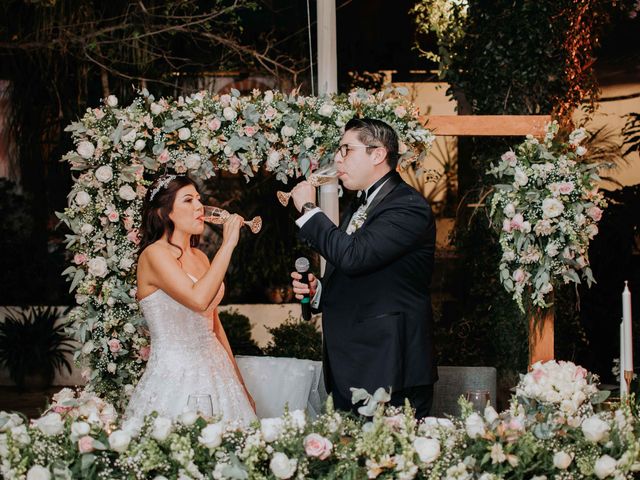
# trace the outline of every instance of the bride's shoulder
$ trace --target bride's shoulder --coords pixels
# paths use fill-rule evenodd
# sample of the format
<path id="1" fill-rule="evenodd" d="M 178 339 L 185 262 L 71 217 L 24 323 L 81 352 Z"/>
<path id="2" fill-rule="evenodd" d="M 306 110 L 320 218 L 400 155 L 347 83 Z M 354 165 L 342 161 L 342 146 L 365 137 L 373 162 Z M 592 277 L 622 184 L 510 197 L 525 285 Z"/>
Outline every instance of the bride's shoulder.
<path id="1" fill-rule="evenodd" d="M 167 255 L 171 255 L 170 245 L 164 240 L 159 240 L 147 246 L 140 254 L 139 259 L 139 264 L 148 261 L 154 262 L 154 260 L 166 257 Z"/>

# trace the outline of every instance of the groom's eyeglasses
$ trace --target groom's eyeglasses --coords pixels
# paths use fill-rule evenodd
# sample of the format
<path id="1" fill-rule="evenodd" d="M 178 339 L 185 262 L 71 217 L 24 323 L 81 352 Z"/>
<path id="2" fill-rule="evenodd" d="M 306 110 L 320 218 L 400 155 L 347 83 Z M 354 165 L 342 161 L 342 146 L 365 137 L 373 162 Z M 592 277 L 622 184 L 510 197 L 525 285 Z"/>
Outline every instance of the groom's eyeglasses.
<path id="1" fill-rule="evenodd" d="M 339 145 L 338 150 L 343 158 L 347 158 L 348 152 L 357 148 L 380 148 L 380 146 L 378 145 L 372 145 L 352 144 L 343 144 Z"/>

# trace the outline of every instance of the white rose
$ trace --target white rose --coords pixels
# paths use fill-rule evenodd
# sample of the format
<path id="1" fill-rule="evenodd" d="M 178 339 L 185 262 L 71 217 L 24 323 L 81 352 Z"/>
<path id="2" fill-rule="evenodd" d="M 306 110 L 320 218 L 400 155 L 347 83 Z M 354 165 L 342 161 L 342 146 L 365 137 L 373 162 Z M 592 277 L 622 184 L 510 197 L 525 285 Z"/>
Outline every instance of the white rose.
<path id="1" fill-rule="evenodd" d="M 578 156 L 582 156 L 586 154 L 587 150 L 586 148 L 582 146 L 578 146 L 576 149 L 576 153 Z"/>
<path id="2" fill-rule="evenodd" d="M 274 441 L 279 438 L 283 428 L 283 420 L 280 418 L 262 418 L 261 421 L 261 429 L 262 435 L 265 441 L 269 443 Z"/>
<path id="3" fill-rule="evenodd" d="M 113 171 L 111 167 L 107 165 L 104 165 L 100 167 L 95 171 L 95 175 L 96 179 L 103 183 L 109 182 L 113 177 Z"/>
<path id="4" fill-rule="evenodd" d="M 184 141 L 190 138 L 191 134 L 190 130 L 188 128 L 184 127 L 179 129 L 178 134 L 179 139 Z"/>
<path id="5" fill-rule="evenodd" d="M 232 121 L 237 117 L 237 113 L 233 108 L 229 107 L 225 107 L 223 110 L 223 115 L 226 120 Z"/>
<path id="6" fill-rule="evenodd" d="M 94 228 L 92 225 L 86 223 L 82 225 L 80 230 L 82 234 L 87 235 L 93 232 Z"/>
<path id="7" fill-rule="evenodd" d="M 136 131 L 133 129 L 132 129 L 120 139 L 125 143 L 133 143 L 136 138 Z"/>
<path id="8" fill-rule="evenodd" d="M 224 429 L 222 423 L 217 423 L 215 424 L 211 424 L 202 429 L 201 434 L 198 439 L 200 443 L 210 449 L 216 448 L 221 445 L 222 441 L 222 436 Z"/>
<path id="9" fill-rule="evenodd" d="M 109 95 L 106 100 L 107 105 L 112 108 L 117 106 L 118 104 L 118 98 L 114 95 Z"/>
<path id="10" fill-rule="evenodd" d="M 107 371 L 112 374 L 116 372 L 117 368 L 117 364 L 113 362 L 109 362 L 107 365 Z"/>
<path id="11" fill-rule="evenodd" d="M 285 454 L 280 452 L 276 452 L 270 462 L 270 468 L 273 473 L 277 478 L 282 479 L 287 479 L 293 476 L 297 467 L 297 459 L 289 459 Z"/>
<path id="12" fill-rule="evenodd" d="M 609 425 L 597 416 L 592 416 L 583 421 L 581 428 L 586 439 L 594 442 L 598 442 L 604 439 L 609 430 Z"/>
<path id="13" fill-rule="evenodd" d="M 297 428 L 302 429 L 305 427 L 306 423 L 306 416 L 304 410 L 297 409 L 291 412 L 290 411 L 290 415 L 292 422 Z"/>
<path id="14" fill-rule="evenodd" d="M 188 169 L 193 170 L 198 169 L 201 163 L 201 158 L 199 154 L 195 153 L 194 154 L 190 154 L 186 157 L 185 161 L 185 165 Z"/>
<path id="15" fill-rule="evenodd" d="M 81 141 L 78 145 L 77 150 L 78 154 L 83 158 L 87 159 L 92 158 L 93 154 L 94 156 L 95 148 L 94 146 L 91 142 L 87 141 Z"/>
<path id="16" fill-rule="evenodd" d="M 477 413 L 473 413 L 469 415 L 465 421 L 465 427 L 466 431 L 470 438 L 474 439 L 475 438 L 484 435 L 485 431 L 485 427 L 484 422 L 481 416 Z"/>
<path id="17" fill-rule="evenodd" d="M 515 183 L 521 186 L 525 186 L 528 182 L 528 177 L 525 172 L 521 169 L 516 167 L 514 175 L 514 179 Z"/>
<path id="18" fill-rule="evenodd" d="M 414 440 L 413 445 L 421 461 L 426 463 L 430 463 L 439 457 L 440 453 L 440 444 L 438 440 L 430 438 L 418 437 Z"/>
<path id="19" fill-rule="evenodd" d="M 64 428 L 64 422 L 61 418 L 60 414 L 55 412 L 46 415 L 34 421 L 38 429 L 43 433 L 48 436 L 52 436 L 57 435 L 63 432 Z"/>
<path id="20" fill-rule="evenodd" d="M 288 126 L 284 126 L 281 130 L 281 133 L 283 137 L 289 137 L 293 136 L 296 132 L 297 131 L 293 128 Z"/>
<path id="21" fill-rule="evenodd" d="M 133 188 L 129 185 L 128 184 L 120 187 L 118 194 L 123 200 L 131 201 L 135 199 L 137 195 Z"/>
<path id="22" fill-rule="evenodd" d="M 130 437 L 138 436 L 144 424 L 143 420 L 137 417 L 133 417 L 123 422 L 121 430 L 124 432 Z"/>
<path id="23" fill-rule="evenodd" d="M 192 425 L 197 421 L 198 417 L 197 413 L 192 411 L 184 411 L 179 417 L 179 421 L 183 424 L 187 426 L 191 426 Z"/>
<path id="24" fill-rule="evenodd" d="M 141 139 L 137 139 L 139 140 L 136 140 L 133 147 L 135 151 L 141 151 L 145 148 L 146 144 L 145 140 Z"/>
<path id="25" fill-rule="evenodd" d="M 121 453 L 126 451 L 131 441 L 131 436 L 126 432 L 122 430 L 116 430 L 109 435 L 108 439 L 110 448 L 114 451 Z"/>
<path id="26" fill-rule="evenodd" d="M 563 451 L 561 451 L 554 454 L 553 459 L 553 463 L 556 468 L 563 470 L 567 469 L 571 463 L 573 459 L 571 455 Z"/>
<path id="27" fill-rule="evenodd" d="M 154 102 L 150 104 L 150 109 L 153 115 L 158 115 L 163 112 L 163 106 L 155 102 Z"/>
<path id="28" fill-rule="evenodd" d="M 124 325 L 123 330 L 127 333 L 131 334 L 135 333 L 136 329 L 134 325 L 128 322 Z"/>
<path id="29" fill-rule="evenodd" d="M 516 206 L 512 203 L 508 203 L 503 210 L 503 212 L 506 216 L 510 218 L 514 216 L 516 212 L 515 207 Z"/>
<path id="30" fill-rule="evenodd" d="M 89 260 L 87 264 L 89 273 L 97 277 L 104 277 L 108 274 L 108 269 L 106 260 L 103 257 L 99 256 Z"/>
<path id="31" fill-rule="evenodd" d="M 550 197 L 543 200 L 542 207 L 543 214 L 545 218 L 554 218 L 562 214 L 564 210 L 564 206 L 562 202 L 555 198 Z"/>
<path id="32" fill-rule="evenodd" d="M 319 113 L 321 116 L 325 116 L 327 117 L 331 116 L 334 110 L 334 109 L 333 105 L 329 104 L 323 104 L 321 108 L 319 109 Z"/>
<path id="33" fill-rule="evenodd" d="M 309 149 L 314 145 L 314 141 L 313 138 L 309 137 L 307 137 L 303 140 L 303 144 L 305 148 Z"/>
<path id="34" fill-rule="evenodd" d="M 266 90 L 268 91 L 264 92 L 264 102 L 268 104 L 269 104 L 273 101 L 274 95 L 272 91 L 270 90 Z"/>
<path id="35" fill-rule="evenodd" d="M 71 426 L 71 433 L 72 437 L 77 438 L 88 435 L 90 431 L 90 426 L 88 423 L 81 421 L 77 422 L 73 422 Z"/>
<path id="36" fill-rule="evenodd" d="M 51 474 L 48 468 L 39 465 L 35 465 L 29 469 L 26 476 L 26 480 L 51 480 Z"/>
<path id="37" fill-rule="evenodd" d="M 170 419 L 162 417 L 156 417 L 153 423 L 153 428 L 151 432 L 151 437 L 156 440 L 161 442 L 167 439 L 172 430 L 172 423 Z"/>
<path id="38" fill-rule="evenodd" d="M 594 466 L 594 472 L 598 478 L 603 479 L 611 475 L 615 472 L 616 466 L 616 460 L 608 455 L 602 455 L 596 462 Z"/>
<path id="39" fill-rule="evenodd" d="M 91 197 L 87 192 L 83 191 L 80 191 L 76 194 L 75 198 L 75 202 L 77 205 L 82 207 L 88 205 L 91 201 Z"/>

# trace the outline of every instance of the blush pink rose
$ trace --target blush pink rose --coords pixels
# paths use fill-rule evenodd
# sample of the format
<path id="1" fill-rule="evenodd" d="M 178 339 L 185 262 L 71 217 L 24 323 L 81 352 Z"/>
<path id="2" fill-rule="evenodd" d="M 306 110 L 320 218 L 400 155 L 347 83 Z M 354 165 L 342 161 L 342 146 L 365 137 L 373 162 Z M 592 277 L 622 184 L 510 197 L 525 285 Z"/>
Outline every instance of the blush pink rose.
<path id="1" fill-rule="evenodd" d="M 250 137 L 251 137 L 257 132 L 257 128 L 254 126 L 246 126 L 244 129 L 245 134 Z"/>
<path id="2" fill-rule="evenodd" d="M 122 346 L 119 340 L 117 339 L 110 339 L 107 343 L 111 352 L 115 353 L 119 352 L 122 348 Z"/>
<path id="3" fill-rule="evenodd" d="M 127 239 L 136 245 L 140 244 L 140 239 L 138 235 L 138 229 L 133 229 L 127 233 Z"/>
<path id="4" fill-rule="evenodd" d="M 78 440 L 78 449 L 80 453 L 88 453 L 93 451 L 94 450 L 93 443 L 93 439 L 91 436 L 87 435 L 82 437 Z"/>
<path id="5" fill-rule="evenodd" d="M 57 405 L 51 409 L 54 413 L 64 414 L 70 411 L 74 407 L 69 406 L 65 406 Z"/>
<path id="6" fill-rule="evenodd" d="M 595 206 L 593 206 L 587 211 L 588 215 L 595 221 L 600 221 L 603 212 L 602 211 L 599 207 Z"/>
<path id="7" fill-rule="evenodd" d="M 573 182 L 563 182 L 559 184 L 559 192 L 564 195 L 566 195 L 570 193 L 574 190 L 574 186 Z"/>
<path id="8" fill-rule="evenodd" d="M 84 264 L 86 263 L 88 259 L 86 255 L 81 253 L 77 253 L 76 255 L 75 253 L 73 260 L 75 264 L 79 265 Z"/>
<path id="9" fill-rule="evenodd" d="M 165 149 L 161 153 L 158 157 L 158 162 L 161 163 L 167 163 L 167 162 L 169 159 L 169 151 Z"/>
<path id="10" fill-rule="evenodd" d="M 513 280 L 517 282 L 517 283 L 521 283 L 524 282 L 525 278 L 525 273 L 522 269 L 518 269 L 514 271 L 513 276 Z"/>
<path id="11" fill-rule="evenodd" d="M 311 433 L 305 437 L 303 443 L 307 456 L 318 458 L 321 460 L 328 458 L 332 451 L 333 445 L 327 438 L 315 433 Z"/>
<path id="12" fill-rule="evenodd" d="M 107 218 L 108 216 L 109 221 L 113 222 L 117 222 L 119 218 L 119 214 L 117 212 L 113 211 L 111 211 L 110 213 L 109 211 Z"/>
<path id="13" fill-rule="evenodd" d="M 214 131 L 218 130 L 221 126 L 221 121 L 217 118 L 213 118 L 208 124 L 208 128 L 213 131 Z"/>
<path id="14" fill-rule="evenodd" d="M 143 361 L 147 361 L 149 359 L 150 353 L 150 347 L 148 346 L 144 346 L 139 349 L 139 356 Z"/>
<path id="15" fill-rule="evenodd" d="M 123 219 L 123 223 L 126 230 L 129 231 L 132 229 L 133 225 L 133 218 L 128 216 L 127 216 Z"/>

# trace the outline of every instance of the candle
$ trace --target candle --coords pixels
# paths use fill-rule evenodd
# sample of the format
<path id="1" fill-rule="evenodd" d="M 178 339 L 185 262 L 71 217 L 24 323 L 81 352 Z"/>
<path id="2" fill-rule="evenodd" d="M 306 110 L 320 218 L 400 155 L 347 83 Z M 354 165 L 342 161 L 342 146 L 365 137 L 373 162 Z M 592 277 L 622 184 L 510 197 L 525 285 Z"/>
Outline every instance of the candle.
<path id="1" fill-rule="evenodd" d="M 625 280 L 625 287 L 622 294 L 623 327 L 624 339 L 624 370 L 633 372 L 633 347 L 631 302 L 631 294 L 628 288 L 627 282 Z"/>
<path id="2" fill-rule="evenodd" d="M 625 356 L 624 351 L 624 335 L 623 322 L 620 322 L 619 326 L 620 336 L 620 345 L 619 368 L 619 379 L 620 399 L 624 398 L 627 394 L 627 390 L 626 383 L 624 376 L 624 372 L 625 368 L 624 361 Z"/>

